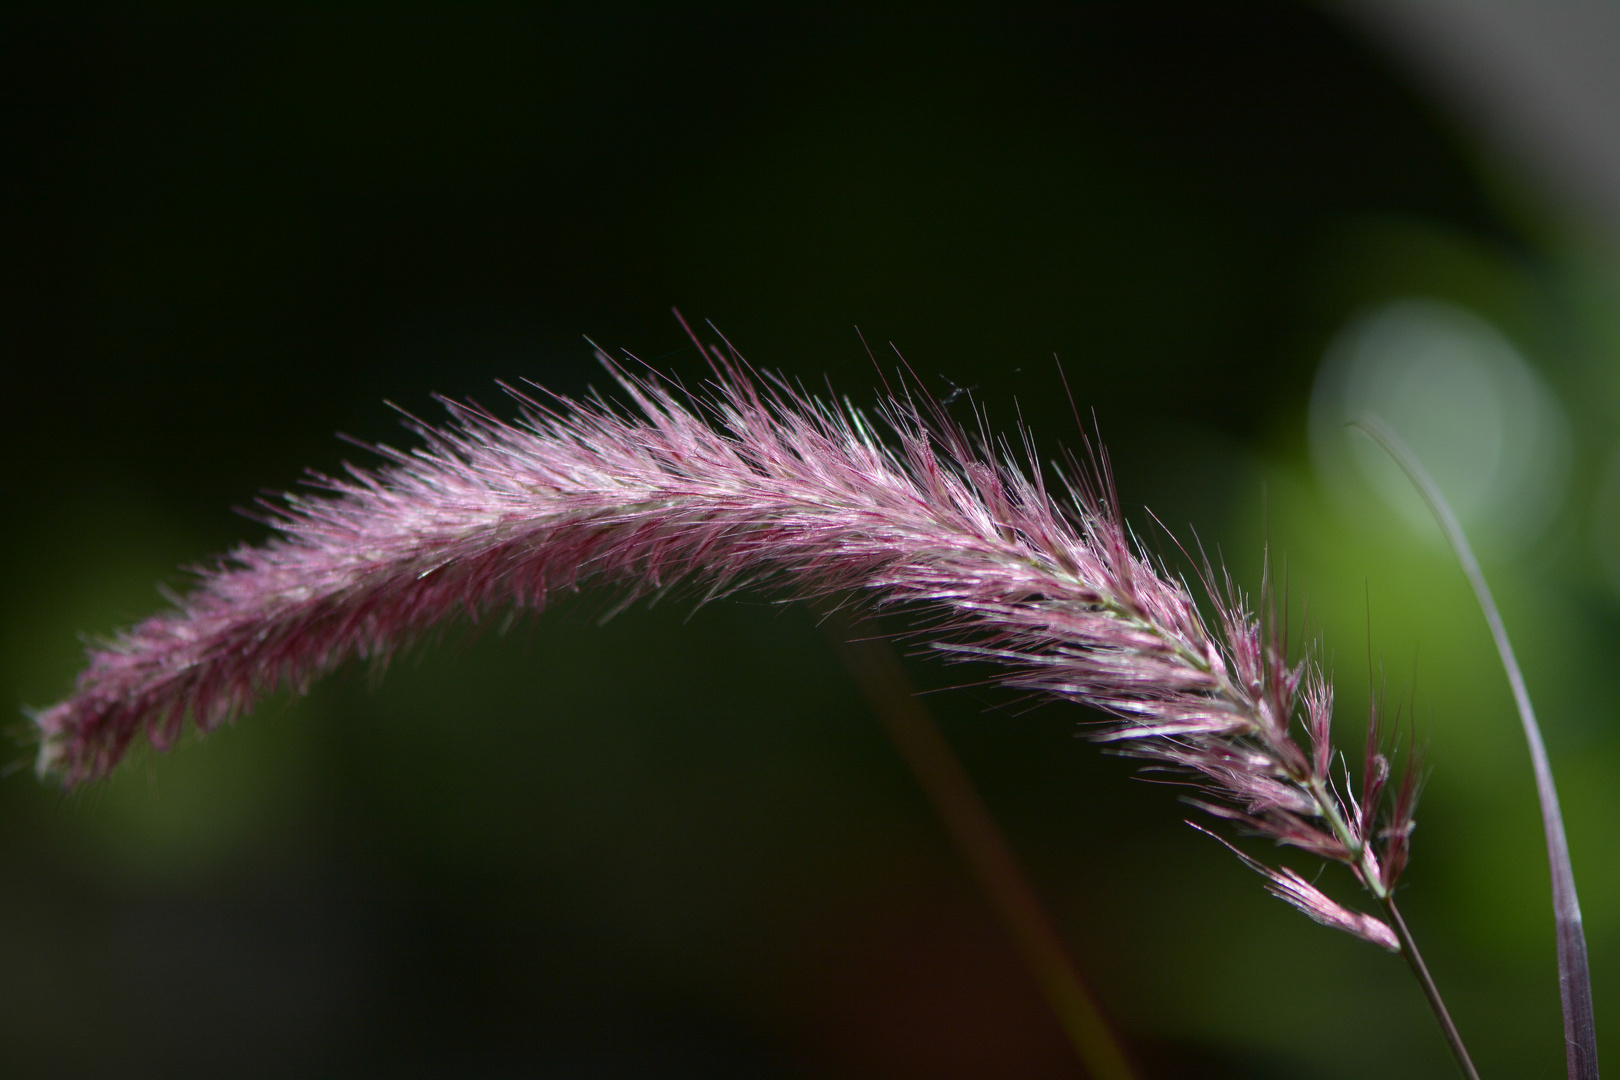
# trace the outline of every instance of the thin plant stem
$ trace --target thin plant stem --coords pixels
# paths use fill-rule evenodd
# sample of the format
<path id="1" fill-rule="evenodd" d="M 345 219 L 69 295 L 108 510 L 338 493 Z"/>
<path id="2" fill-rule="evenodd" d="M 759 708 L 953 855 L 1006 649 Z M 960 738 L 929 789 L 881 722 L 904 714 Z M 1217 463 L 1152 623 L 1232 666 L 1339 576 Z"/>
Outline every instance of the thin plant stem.
<path id="1" fill-rule="evenodd" d="M 1469 1080 L 1479 1080 L 1479 1076 L 1458 1030 L 1455 1025 L 1410 931 L 1396 904 L 1393 893 L 1383 897 L 1382 903 L 1402 945 L 1402 952 L 1418 981 L 1442 1029 L 1444 1036 L 1464 1075 Z"/>
<path id="2" fill-rule="evenodd" d="M 824 626 L 866 699 L 973 872 L 1092 1080 L 1137 1080 L 1128 1057 L 1025 875 L 983 800 L 926 707 L 918 699 L 892 648 L 881 638 L 861 637 L 837 615 L 824 615 Z"/>
<path id="3" fill-rule="evenodd" d="M 1468 579 L 1492 635 L 1515 699 L 1531 757 L 1540 802 L 1549 860 L 1569 1080 L 1597 1080 L 1599 1076 L 1591 982 L 1583 924 L 1558 797 L 1546 749 L 1519 664 L 1489 586 L 1458 519 L 1443 494 L 1412 451 L 1379 417 L 1368 415 L 1353 424 L 1380 445 L 1404 471 L 1432 512 Z"/>

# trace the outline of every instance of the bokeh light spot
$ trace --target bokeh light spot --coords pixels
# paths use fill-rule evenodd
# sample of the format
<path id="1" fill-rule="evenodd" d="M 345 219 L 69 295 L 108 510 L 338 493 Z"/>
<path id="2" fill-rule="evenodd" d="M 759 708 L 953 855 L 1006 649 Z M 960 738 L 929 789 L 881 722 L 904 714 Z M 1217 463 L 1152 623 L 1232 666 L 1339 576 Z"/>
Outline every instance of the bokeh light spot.
<path id="1" fill-rule="evenodd" d="M 1522 550 L 1543 533 L 1562 503 L 1572 451 L 1563 406 L 1504 334 L 1468 309 L 1436 300 L 1402 299 L 1352 318 L 1328 347 L 1313 390 L 1310 422 L 1312 458 L 1327 490 L 1355 518 L 1381 529 L 1388 519 L 1374 503 L 1392 508 L 1418 535 L 1440 540 L 1429 514 L 1405 476 L 1375 444 L 1346 425 L 1363 415 L 1376 414 L 1405 440 L 1425 464 L 1482 551 L 1502 558 Z"/>

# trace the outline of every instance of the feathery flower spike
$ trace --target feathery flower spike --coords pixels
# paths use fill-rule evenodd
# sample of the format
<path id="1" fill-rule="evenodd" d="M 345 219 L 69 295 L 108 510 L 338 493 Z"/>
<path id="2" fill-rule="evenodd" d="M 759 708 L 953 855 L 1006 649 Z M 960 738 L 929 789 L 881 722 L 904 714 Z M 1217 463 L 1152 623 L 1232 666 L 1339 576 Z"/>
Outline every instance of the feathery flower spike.
<path id="1" fill-rule="evenodd" d="M 515 392 L 521 419 L 508 423 L 473 404 L 445 401 L 451 422 L 439 427 L 408 419 L 422 445 L 408 452 L 379 446 L 383 465 L 312 480 L 320 495 L 290 495 L 272 513 L 278 536 L 261 546 L 243 546 L 209 569 L 177 605 L 94 647 L 70 697 L 36 715 L 40 772 L 71 786 L 106 775 L 139 738 L 166 749 L 187 721 L 212 731 L 279 687 L 299 690 L 353 657 L 380 661 L 434 626 L 458 617 L 476 621 L 498 608 L 542 609 L 553 594 L 595 583 L 624 589 L 627 601 L 687 584 L 712 597 L 745 587 L 769 587 L 796 598 L 855 593 L 874 605 L 928 609 L 940 615 L 941 650 L 1000 663 L 1006 685 L 1085 704 L 1113 717 L 1096 738 L 1193 782 L 1207 811 L 1275 841 L 1345 865 L 1387 910 L 1405 857 L 1414 785 L 1402 783 L 1394 817 L 1380 827 L 1376 807 L 1389 765 L 1372 749 L 1359 804 L 1332 774 L 1331 690 L 1316 662 L 1289 663 L 1269 589 L 1257 618 L 1233 584 L 1206 563 L 1202 579 L 1215 613 L 1208 625 L 1187 586 L 1133 544 L 1123 524 L 1104 451 L 1087 443 L 1088 461 L 1066 479 L 1068 502 L 1054 500 L 1026 436 L 1020 461 L 1006 441 L 971 437 L 930 399 L 886 398 L 876 412 L 894 440 L 883 441 L 867 413 L 808 397 L 778 377 L 756 378 L 737 352 L 714 349 L 710 392 L 692 395 L 653 374 L 636 375 L 598 354 L 637 411 L 630 415 L 597 396 L 585 401 Z M 1404 945 L 1382 920 L 1342 909 L 1296 876 L 1245 860 L 1267 876 L 1271 890 L 1318 920 L 1388 948 Z"/>

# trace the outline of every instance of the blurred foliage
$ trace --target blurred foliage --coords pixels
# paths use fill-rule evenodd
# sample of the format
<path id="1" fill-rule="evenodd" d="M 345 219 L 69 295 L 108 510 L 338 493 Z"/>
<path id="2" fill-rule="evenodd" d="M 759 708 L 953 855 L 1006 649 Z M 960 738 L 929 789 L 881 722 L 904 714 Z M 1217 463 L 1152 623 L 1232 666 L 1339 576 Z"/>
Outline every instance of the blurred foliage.
<path id="1" fill-rule="evenodd" d="M 1619 626 L 1603 545 L 1620 514 L 1602 501 L 1620 419 L 1620 277 L 1481 179 L 1472 151 L 1370 49 L 1314 7 L 1248 2 L 942 10 L 924 19 L 849 9 L 644 8 L 42 9 L 3 17 L 10 147 L 0 332 L 5 374 L 0 689 L 34 706 L 63 694 L 79 662 L 75 632 L 105 633 L 155 608 L 152 585 L 264 528 L 228 511 L 359 453 L 331 436 L 402 441 L 385 398 L 431 418 L 430 392 L 498 399 L 492 380 L 528 378 L 572 394 L 601 379 L 580 333 L 697 381 L 703 373 L 666 309 L 712 319 L 753 361 L 867 401 L 878 378 L 852 324 L 892 366 L 891 340 L 932 388 L 969 387 L 999 428 L 1024 418 L 1049 452 L 1075 433 L 1053 352 L 1110 444 L 1127 501 L 1223 553 L 1250 587 L 1269 541 L 1338 675 L 1347 748 L 1355 747 L 1372 662 L 1414 714 L 1432 766 L 1405 905 L 1486 1073 L 1554 1075 L 1561 1060 L 1550 914 L 1530 772 L 1506 687 L 1460 572 L 1396 519 L 1347 521 L 1317 490 L 1306 447 L 1305 408 L 1322 349 L 1357 310 L 1402 295 L 1450 300 L 1493 322 L 1554 386 L 1570 415 L 1578 456 L 1564 513 L 1534 550 L 1490 571 L 1548 730 L 1586 912 L 1603 1030 L 1620 1000 L 1620 753 L 1610 672 Z M 105 785 L 64 797 L 21 773 L 0 784 L 0 1029 L 11 1075 L 1062 1077 L 1076 1075 L 1061 1036 L 810 616 L 751 596 L 697 610 L 679 600 L 596 624 L 609 598 L 583 597 L 553 612 L 413 652 L 384 675 L 356 670 L 167 755 L 141 754 Z M 1443 1047 L 1402 964 L 1289 913 L 1225 853 L 1178 824 L 1185 808 L 1076 738 L 1076 716 L 971 688 L 976 674 L 918 658 L 911 671 L 936 711 L 1119 1023 L 1162 1076 L 1449 1076 Z"/>

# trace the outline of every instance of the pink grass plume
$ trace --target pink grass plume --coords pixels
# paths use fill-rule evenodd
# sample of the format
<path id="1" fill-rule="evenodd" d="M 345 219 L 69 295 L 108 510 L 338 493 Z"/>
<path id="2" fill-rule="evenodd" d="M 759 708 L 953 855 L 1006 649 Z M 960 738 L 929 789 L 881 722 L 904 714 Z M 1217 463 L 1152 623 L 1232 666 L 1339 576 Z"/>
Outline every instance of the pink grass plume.
<path id="1" fill-rule="evenodd" d="M 407 421 L 421 443 L 410 452 L 381 447 L 382 465 L 312 478 L 316 494 L 290 495 L 270 512 L 277 535 L 198 572 L 197 585 L 173 607 L 93 647 L 71 697 L 36 714 L 39 771 L 71 787 L 106 775 L 139 739 L 167 749 L 188 721 L 206 733 L 280 688 L 301 690 L 351 658 L 380 662 L 428 631 L 457 619 L 475 623 L 502 609 L 542 609 L 554 595 L 591 585 L 618 589 L 626 602 L 684 587 L 706 599 L 746 587 L 798 598 L 858 596 L 866 605 L 927 613 L 935 646 L 955 656 L 996 662 L 1005 685 L 1086 705 L 1108 716 L 1094 737 L 1193 786 L 1200 806 L 1248 831 L 1347 867 L 1396 924 L 1342 907 L 1293 872 L 1254 865 L 1275 893 L 1318 921 L 1415 957 L 1392 897 L 1406 857 L 1415 782 L 1387 786 L 1388 761 L 1370 747 L 1359 797 L 1331 743 L 1332 691 L 1316 662 L 1289 661 L 1273 595 L 1263 586 L 1259 613 L 1207 562 L 1201 578 L 1213 614 L 1207 621 L 1186 584 L 1130 541 L 1102 449 L 1089 445 L 1054 499 L 1027 435 L 1017 444 L 964 430 L 927 397 L 887 397 L 871 413 L 807 396 L 778 377 L 757 377 L 735 351 L 714 349 L 712 384 L 699 394 L 601 357 L 634 408 L 513 391 L 521 416 L 510 423 L 475 405 L 447 401 L 447 425 Z"/>

